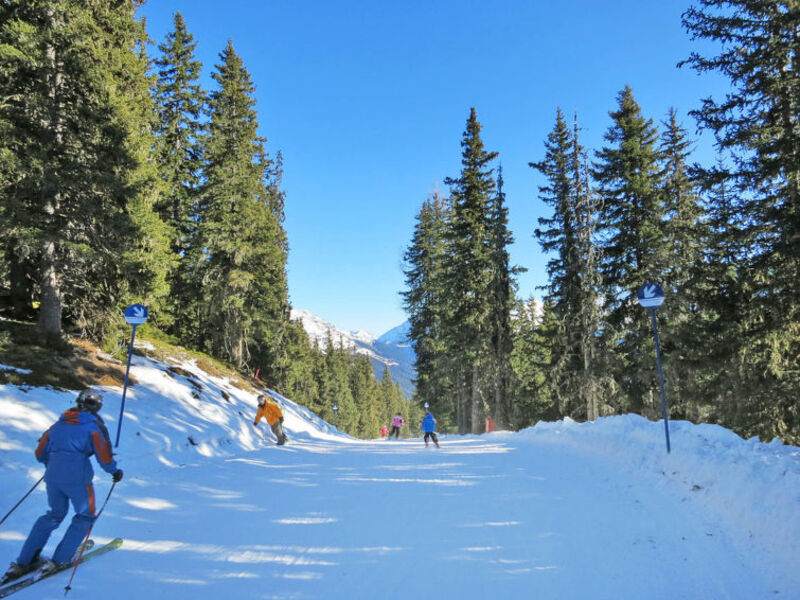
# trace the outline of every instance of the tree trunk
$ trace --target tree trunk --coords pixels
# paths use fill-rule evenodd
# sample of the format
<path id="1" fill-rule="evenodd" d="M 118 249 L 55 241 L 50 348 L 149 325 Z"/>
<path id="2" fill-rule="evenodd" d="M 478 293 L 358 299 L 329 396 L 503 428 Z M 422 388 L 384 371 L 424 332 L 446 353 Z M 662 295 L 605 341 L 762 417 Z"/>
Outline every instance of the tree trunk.
<path id="1" fill-rule="evenodd" d="M 506 346 L 504 336 L 500 333 L 498 339 L 495 358 L 497 371 L 495 386 L 495 394 L 493 415 L 496 429 L 503 429 L 507 424 L 507 416 L 508 410 L 506 403 L 507 388 L 506 383 L 507 364 L 508 356 L 504 353 Z"/>
<path id="2" fill-rule="evenodd" d="M 41 334 L 47 337 L 59 336 L 61 332 L 62 308 L 62 296 L 58 274 L 56 242 L 53 235 L 56 228 L 54 220 L 60 203 L 59 191 L 43 180 L 42 187 L 44 222 L 44 235 L 40 268 L 40 277 L 41 293 L 38 326 Z M 49 154 L 56 152 L 61 145 L 63 137 L 61 123 L 59 92 L 62 77 L 58 69 L 56 51 L 53 46 L 49 46 L 46 51 L 50 73 L 48 77 L 50 114 L 44 119 L 45 144 L 50 144 Z M 47 14 L 50 28 L 55 29 L 54 9 L 48 9 Z"/>
<path id="3" fill-rule="evenodd" d="M 463 435 L 468 432 L 466 413 L 466 382 L 462 370 L 459 369 L 457 380 L 457 391 L 456 414 L 456 418 L 459 434 Z"/>
<path id="4" fill-rule="evenodd" d="M 598 417 L 598 410 L 597 395 L 598 391 L 593 378 L 590 373 L 591 363 L 590 357 L 591 351 L 587 346 L 586 340 L 584 338 L 582 351 L 583 357 L 583 380 L 581 388 L 585 398 L 586 410 L 586 416 L 588 421 L 595 421 Z M 587 330 L 584 327 L 584 332 Z"/>
<path id="5" fill-rule="evenodd" d="M 41 293 L 38 326 L 41 333 L 47 337 L 59 336 L 61 332 L 62 308 L 61 293 L 57 273 L 55 254 L 55 244 L 52 240 L 48 240 L 43 245 L 41 261 Z"/>
<path id="6" fill-rule="evenodd" d="M 484 412 L 481 405 L 480 380 L 479 372 L 480 373 L 479 365 L 477 361 L 473 367 L 471 395 L 471 409 L 470 413 L 471 419 L 471 433 L 476 434 L 483 433 L 484 428 L 483 425 Z"/>
<path id="7" fill-rule="evenodd" d="M 502 372 L 498 374 L 498 375 L 495 387 L 495 402 L 494 411 L 495 429 L 503 429 L 505 426 L 505 413 L 504 404 L 505 400 L 503 391 L 504 389 L 504 378 Z"/>

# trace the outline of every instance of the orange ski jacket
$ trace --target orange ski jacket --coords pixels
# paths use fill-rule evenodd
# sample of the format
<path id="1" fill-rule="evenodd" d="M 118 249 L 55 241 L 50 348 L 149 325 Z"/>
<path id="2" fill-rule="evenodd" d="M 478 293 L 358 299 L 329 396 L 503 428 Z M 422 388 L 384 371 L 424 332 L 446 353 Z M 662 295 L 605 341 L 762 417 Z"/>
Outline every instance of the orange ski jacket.
<path id="1" fill-rule="evenodd" d="M 267 401 L 264 405 L 258 407 L 258 411 L 253 425 L 257 425 L 261 418 L 264 417 L 270 426 L 274 425 L 282 416 L 282 413 L 279 407 L 273 402 Z"/>

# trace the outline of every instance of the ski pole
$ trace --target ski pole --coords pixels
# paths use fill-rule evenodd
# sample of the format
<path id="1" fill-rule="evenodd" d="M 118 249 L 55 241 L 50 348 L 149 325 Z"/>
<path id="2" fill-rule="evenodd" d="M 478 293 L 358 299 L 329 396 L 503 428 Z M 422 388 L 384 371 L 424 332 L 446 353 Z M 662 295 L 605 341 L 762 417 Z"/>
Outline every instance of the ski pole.
<path id="1" fill-rule="evenodd" d="M 113 482 L 106 498 L 102 506 L 92 522 L 80 548 L 79 554 L 76 560 L 68 583 L 65 589 L 65 597 L 71 589 L 71 584 L 75 576 L 78 567 L 80 563 L 89 538 L 94 525 L 102 513 L 108 502 L 117 482 Z"/>
<path id="2" fill-rule="evenodd" d="M 0 526 L 22 503 L 35 489 L 43 480 L 45 476 L 42 476 L 33 486 L 14 506 L 0 521 Z"/>

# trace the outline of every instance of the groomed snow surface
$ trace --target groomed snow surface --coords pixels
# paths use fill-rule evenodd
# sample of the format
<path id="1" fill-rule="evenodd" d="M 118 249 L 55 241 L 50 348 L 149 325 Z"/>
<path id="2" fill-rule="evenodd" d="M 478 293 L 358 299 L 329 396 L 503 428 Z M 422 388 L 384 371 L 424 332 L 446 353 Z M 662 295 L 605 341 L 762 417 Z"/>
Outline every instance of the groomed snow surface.
<path id="1" fill-rule="evenodd" d="M 581 424 L 570 421 L 543 423 L 518 433 L 441 437 L 441 449 L 425 448 L 420 438 L 406 441 L 355 441 L 288 400 L 284 402 L 289 445 L 277 448 L 264 422 L 254 429 L 255 395 L 206 374 L 189 361 L 170 373 L 167 365 L 136 356 L 132 372 L 139 384 L 128 390 L 118 460 L 125 472 L 91 536 L 101 543 L 118 536 L 125 538 L 123 548 L 79 568 L 69 599 L 358 599 L 362 598 L 517 599 L 800 599 L 800 448 L 742 439 L 718 426 L 671 422 L 672 454 L 666 455 L 663 424 L 628 415 Z M 0 385 L 0 514 L 5 514 L 43 473 L 32 454 L 38 438 L 74 400 L 75 393 Z M 0 527 L 0 561 L 13 561 L 33 521 L 47 509 L 43 484 Z M 62 598 L 69 575 L 59 575 L 16 594 L 20 600 Z M 121 389 L 107 389 L 103 413 L 113 441 L 117 431 Z M 99 505 L 110 489 L 110 477 L 96 467 L 95 487 Z M 44 550 L 49 556 L 66 528 L 69 516 Z"/>

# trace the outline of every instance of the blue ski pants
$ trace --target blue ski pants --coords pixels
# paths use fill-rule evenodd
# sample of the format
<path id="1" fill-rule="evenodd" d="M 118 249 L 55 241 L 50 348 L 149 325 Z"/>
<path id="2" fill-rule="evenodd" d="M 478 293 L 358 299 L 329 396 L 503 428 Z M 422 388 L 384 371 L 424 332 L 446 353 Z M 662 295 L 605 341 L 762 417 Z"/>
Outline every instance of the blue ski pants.
<path id="1" fill-rule="evenodd" d="M 66 563 L 71 561 L 76 551 L 88 532 L 94 520 L 95 508 L 95 498 L 92 484 L 53 482 L 47 482 L 47 496 L 50 510 L 37 519 L 16 561 L 20 565 L 27 565 L 37 558 L 53 531 L 57 529 L 66 516 L 71 501 L 75 511 L 72 521 L 51 559 L 58 563 Z"/>

